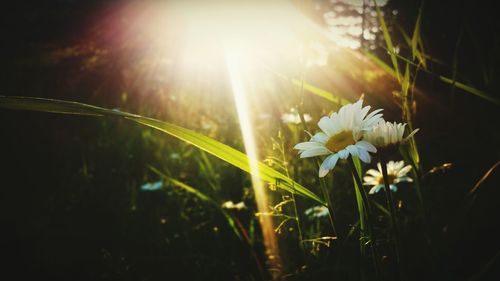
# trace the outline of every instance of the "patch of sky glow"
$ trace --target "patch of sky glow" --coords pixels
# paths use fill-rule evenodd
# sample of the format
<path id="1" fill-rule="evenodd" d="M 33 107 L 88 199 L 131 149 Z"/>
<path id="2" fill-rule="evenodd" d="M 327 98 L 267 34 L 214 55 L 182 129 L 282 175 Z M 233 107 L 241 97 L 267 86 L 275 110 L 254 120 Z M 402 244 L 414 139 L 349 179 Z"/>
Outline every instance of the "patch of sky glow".
<path id="1" fill-rule="evenodd" d="M 374 10 L 373 2 L 370 0 L 352 0 L 350 1 L 346 0 L 342 1 L 332 0 L 329 5 L 329 9 L 323 14 L 323 17 L 328 29 L 330 39 L 340 46 L 355 49 L 361 48 L 361 34 L 363 34 L 363 39 L 367 41 L 372 41 L 376 39 L 377 28 L 370 27 L 370 22 L 376 22 L 377 13 Z M 384 6 L 387 2 L 387 0 L 376 1 L 379 6 Z M 363 22 L 363 14 L 364 12 L 365 22 Z M 363 12 L 363 6 L 365 9 Z"/>

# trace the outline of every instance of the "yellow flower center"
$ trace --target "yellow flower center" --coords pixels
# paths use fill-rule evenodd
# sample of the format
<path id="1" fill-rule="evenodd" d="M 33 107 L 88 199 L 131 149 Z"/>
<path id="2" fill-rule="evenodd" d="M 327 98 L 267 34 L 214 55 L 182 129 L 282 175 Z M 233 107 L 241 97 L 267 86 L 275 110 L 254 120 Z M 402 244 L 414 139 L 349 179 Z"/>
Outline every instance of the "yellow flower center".
<path id="1" fill-rule="evenodd" d="M 353 137 L 352 131 L 348 130 L 350 131 L 343 131 L 337 134 L 330 137 L 325 146 L 331 151 L 333 152 L 337 152 L 345 148 L 350 145 L 355 144 L 355 141 Z"/>
<path id="2" fill-rule="evenodd" d="M 393 174 L 388 174 L 388 178 L 389 184 L 393 184 L 395 179 L 396 179 L 397 176 Z M 385 184 L 382 174 L 381 176 L 377 178 L 378 185 L 379 184 L 383 184 L 381 185 Z"/>

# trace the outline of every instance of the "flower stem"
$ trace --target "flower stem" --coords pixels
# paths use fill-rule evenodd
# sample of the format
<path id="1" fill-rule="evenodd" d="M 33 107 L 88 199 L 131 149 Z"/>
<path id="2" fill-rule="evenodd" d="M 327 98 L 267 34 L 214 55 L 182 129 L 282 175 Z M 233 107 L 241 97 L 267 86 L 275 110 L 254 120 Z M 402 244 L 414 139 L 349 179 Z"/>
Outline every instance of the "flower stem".
<path id="1" fill-rule="evenodd" d="M 393 235 L 393 239 L 395 243 L 396 261 L 398 265 L 400 275 L 402 280 L 405 280 L 404 275 L 404 270 L 402 262 L 401 249 L 401 243 L 400 238 L 399 227 L 396 210 L 393 198 L 391 193 L 389 179 L 387 171 L 387 162 L 383 154 L 384 153 L 380 153 L 380 159 L 382 171 L 384 182 L 385 191 L 387 203 L 390 211 L 391 217 L 391 222 Z"/>
<path id="2" fill-rule="evenodd" d="M 330 195 L 328 191 L 326 183 L 324 179 L 325 178 L 320 178 L 320 187 L 324 198 L 325 198 L 328 210 L 329 219 L 333 232 L 333 236 L 338 236 L 334 220 L 334 215 L 333 204 L 332 204 Z M 317 161 L 318 170 L 320 165 L 319 161 Z"/>
<path id="3" fill-rule="evenodd" d="M 368 224 L 370 224 L 371 220 L 371 209 L 368 198 L 366 192 L 362 187 L 363 186 L 359 175 L 356 170 L 354 163 L 351 157 L 349 157 L 348 160 L 349 166 L 350 166 L 353 177 L 356 182 L 356 186 L 361 196 L 363 204 L 365 207 L 364 209 L 365 211 Z"/>
<path id="4" fill-rule="evenodd" d="M 366 193 L 362 186 L 360 175 L 359 175 L 353 160 L 352 157 L 348 157 L 348 162 L 351 169 L 352 175 L 355 182 L 356 196 L 358 204 L 358 208 L 360 217 L 360 226 L 361 232 L 360 247 L 361 255 L 365 257 L 366 253 L 365 247 L 369 243 L 372 256 L 374 269 L 377 279 L 381 278 L 380 277 L 380 269 L 378 257 L 379 257 L 378 252 L 374 238 L 374 234 L 372 220 L 372 216 L 371 207 Z M 358 200 L 361 199 L 361 202 Z"/>
<path id="5" fill-rule="evenodd" d="M 291 195 L 292 197 L 295 216 L 295 220 L 296 220 L 298 232 L 300 243 L 300 247 L 303 251 L 304 249 L 304 241 L 301 226 L 299 215 L 296 202 L 295 191 L 295 187 L 292 183 L 292 189 Z M 286 158 L 284 146 L 284 141 L 282 137 L 281 140 L 281 148 L 280 150 L 282 154 L 283 166 L 284 164 L 286 175 L 289 179 L 291 177 L 290 176 L 287 159 Z"/>
<path id="6" fill-rule="evenodd" d="M 320 188 L 325 199 L 329 213 L 329 219 L 333 232 L 333 236 L 338 236 L 334 221 L 334 212 L 330 197 L 325 180 L 322 178 L 320 178 Z M 302 73 L 301 78 L 301 84 L 299 93 L 299 97 L 300 101 L 296 108 L 302 124 L 304 131 L 308 132 L 308 128 L 304 116 L 302 108 L 303 104 L 304 88 L 304 79 Z M 316 161 L 319 170 L 320 165 L 319 161 Z"/>

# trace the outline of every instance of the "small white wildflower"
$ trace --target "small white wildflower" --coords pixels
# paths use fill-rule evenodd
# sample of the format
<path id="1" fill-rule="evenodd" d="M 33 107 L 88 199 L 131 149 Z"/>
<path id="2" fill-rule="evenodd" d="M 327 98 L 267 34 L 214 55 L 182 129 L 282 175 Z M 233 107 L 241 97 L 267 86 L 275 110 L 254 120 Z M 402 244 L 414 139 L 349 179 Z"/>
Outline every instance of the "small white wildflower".
<path id="1" fill-rule="evenodd" d="M 315 206 L 310 208 L 309 208 L 303 213 L 307 216 L 313 218 L 318 218 L 327 216 L 329 213 L 329 211 L 327 207 L 323 206 Z"/>
<path id="2" fill-rule="evenodd" d="M 158 181 L 156 182 L 150 183 L 146 183 L 141 186 L 141 190 L 144 191 L 152 191 L 159 190 L 163 188 L 163 183 L 162 181 Z"/>
<path id="3" fill-rule="evenodd" d="M 412 182 L 412 179 L 406 175 L 411 169 L 411 165 L 404 166 L 404 161 L 400 161 L 396 162 L 390 160 L 387 164 L 387 171 L 389 183 L 390 190 L 394 192 L 397 191 L 397 184 L 401 182 Z M 366 176 L 364 178 L 364 185 L 373 186 L 370 190 L 368 194 L 373 194 L 377 193 L 384 188 L 384 181 L 382 171 L 381 163 L 377 163 L 378 171 L 374 169 L 371 169 L 366 172 Z"/>

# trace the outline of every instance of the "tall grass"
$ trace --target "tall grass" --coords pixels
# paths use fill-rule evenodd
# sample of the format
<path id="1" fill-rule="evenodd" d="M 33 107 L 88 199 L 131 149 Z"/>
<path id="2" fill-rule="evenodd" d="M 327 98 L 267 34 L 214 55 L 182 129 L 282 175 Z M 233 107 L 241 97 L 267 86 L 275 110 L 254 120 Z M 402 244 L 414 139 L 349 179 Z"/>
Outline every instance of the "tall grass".
<path id="1" fill-rule="evenodd" d="M 213 155 L 246 172 L 251 173 L 248 157 L 243 153 L 211 138 L 182 127 L 169 123 L 163 122 L 158 120 L 120 111 L 102 108 L 82 103 L 58 100 L 29 97 L 14 97 L 0 96 L 0 108 L 68 114 L 95 116 L 111 116 L 125 119 L 163 132 L 193 145 Z M 259 162 L 259 175 L 264 182 L 275 185 L 279 188 L 305 197 L 324 205 L 324 203 L 320 198 L 311 191 L 288 177 L 273 169 L 263 163 Z"/>

